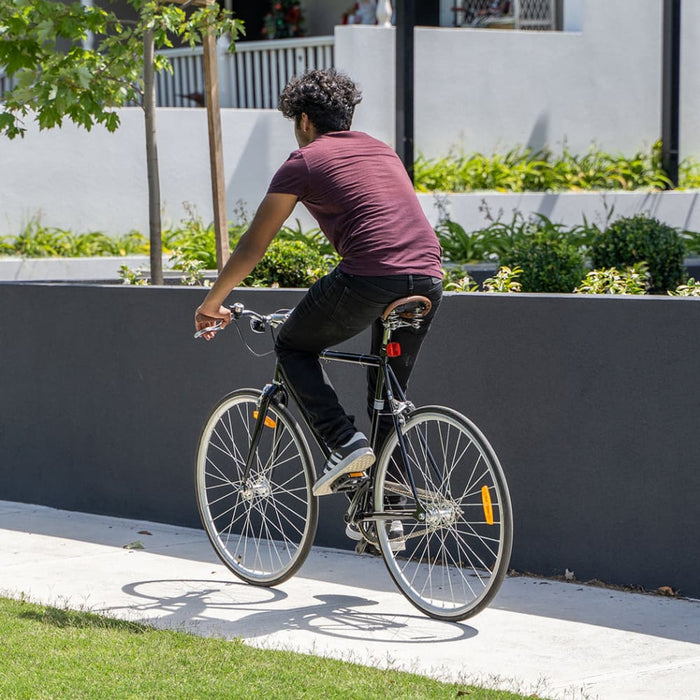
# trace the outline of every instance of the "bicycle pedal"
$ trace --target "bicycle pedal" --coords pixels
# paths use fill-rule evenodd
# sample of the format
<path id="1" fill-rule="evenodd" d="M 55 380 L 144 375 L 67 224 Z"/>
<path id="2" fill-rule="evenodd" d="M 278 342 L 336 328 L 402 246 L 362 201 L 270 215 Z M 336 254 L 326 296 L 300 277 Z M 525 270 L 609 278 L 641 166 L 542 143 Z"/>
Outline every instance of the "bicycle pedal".
<path id="1" fill-rule="evenodd" d="M 353 491 L 357 489 L 362 484 L 370 478 L 365 471 L 361 472 L 350 472 L 339 477 L 331 486 L 331 491 L 334 493 L 339 493 Z"/>

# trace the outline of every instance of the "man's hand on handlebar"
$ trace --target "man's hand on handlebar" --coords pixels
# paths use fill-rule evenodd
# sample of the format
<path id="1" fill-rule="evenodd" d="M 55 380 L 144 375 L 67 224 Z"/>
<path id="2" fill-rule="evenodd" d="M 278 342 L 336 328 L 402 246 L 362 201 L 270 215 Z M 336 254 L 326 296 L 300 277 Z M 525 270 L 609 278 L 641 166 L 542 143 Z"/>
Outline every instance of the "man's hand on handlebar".
<path id="1" fill-rule="evenodd" d="M 195 328 L 198 332 L 203 331 L 207 328 L 214 327 L 211 332 L 204 332 L 201 336 L 208 341 L 215 337 L 217 331 L 229 325 L 231 321 L 231 310 L 224 306 L 213 308 L 207 307 L 204 303 L 195 311 Z"/>

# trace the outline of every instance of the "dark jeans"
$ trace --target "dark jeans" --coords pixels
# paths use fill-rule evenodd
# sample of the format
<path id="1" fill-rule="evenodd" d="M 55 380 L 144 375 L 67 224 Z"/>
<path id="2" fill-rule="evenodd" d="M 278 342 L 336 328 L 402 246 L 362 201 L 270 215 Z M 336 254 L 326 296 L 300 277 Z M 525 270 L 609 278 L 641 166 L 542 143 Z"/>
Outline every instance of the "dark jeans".
<path id="1" fill-rule="evenodd" d="M 353 418 L 346 413 L 340 404 L 336 393 L 318 358 L 319 352 L 355 336 L 372 325 L 372 353 L 378 353 L 381 342 L 383 328 L 379 317 L 388 304 L 402 297 L 417 294 L 428 297 L 434 306 L 419 329 L 408 328 L 395 331 L 391 339 L 400 343 L 402 351 L 400 357 L 390 359 L 391 365 L 404 391 L 419 350 L 442 296 L 442 280 L 435 277 L 411 274 L 375 277 L 351 275 L 335 269 L 312 286 L 280 330 L 275 347 L 284 374 L 294 391 L 312 425 L 331 450 L 348 440 L 355 433 Z M 368 374 L 368 409 L 373 405 L 375 369 Z"/>

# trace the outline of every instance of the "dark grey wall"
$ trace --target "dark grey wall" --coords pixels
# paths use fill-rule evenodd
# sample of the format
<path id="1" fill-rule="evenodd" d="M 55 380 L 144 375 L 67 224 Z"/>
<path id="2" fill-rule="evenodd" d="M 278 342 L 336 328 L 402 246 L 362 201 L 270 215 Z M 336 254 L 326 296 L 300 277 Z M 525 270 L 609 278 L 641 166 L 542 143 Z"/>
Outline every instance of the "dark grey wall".
<path id="1" fill-rule="evenodd" d="M 700 299 L 578 297 L 573 295 L 447 295 L 414 375 L 410 392 L 415 403 L 443 403 L 459 409 L 480 425 L 500 456 L 512 491 L 516 527 L 512 567 L 547 576 L 573 570 L 578 578 L 655 588 L 664 584 L 699 597 L 700 467 L 697 444 L 700 409 Z M 268 380 L 273 360 L 251 358 L 232 329 L 210 343 L 192 340 L 192 313 L 203 294 L 202 289 L 0 284 L 0 499 L 44 504 L 74 510 L 198 526 L 191 478 L 198 433 L 212 404 L 223 394 L 240 386 L 260 386 Z M 317 544 L 351 546 L 343 535 L 343 497 L 324 498 Z M 241 290 L 234 297 L 264 312 L 294 305 L 301 291 Z M 364 422 L 357 370 L 340 366 L 334 375 L 341 394 L 353 395 L 347 406 Z M 259 350 L 267 349 L 261 337 L 254 337 Z"/>

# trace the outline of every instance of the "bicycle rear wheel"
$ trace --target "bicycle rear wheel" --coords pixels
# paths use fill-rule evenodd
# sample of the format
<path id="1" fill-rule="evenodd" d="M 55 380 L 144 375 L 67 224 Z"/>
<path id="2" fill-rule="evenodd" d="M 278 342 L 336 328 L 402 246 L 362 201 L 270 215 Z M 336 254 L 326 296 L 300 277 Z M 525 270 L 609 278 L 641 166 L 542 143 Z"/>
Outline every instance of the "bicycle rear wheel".
<path id="1" fill-rule="evenodd" d="M 311 490 L 314 479 L 312 460 L 307 443 L 296 421 L 284 406 L 270 403 L 248 478 L 243 480 L 244 468 L 257 418 L 261 391 L 242 388 L 223 398 L 211 413 L 203 429 L 198 448 L 195 470 L 196 495 L 200 516 L 206 532 L 219 557 L 232 572 L 250 584 L 270 586 L 277 585 L 292 576 L 303 563 L 311 547 L 317 527 L 318 503 Z"/>
<path id="2" fill-rule="evenodd" d="M 380 547 L 391 576 L 409 601 L 428 616 L 445 620 L 462 620 L 474 615 L 487 606 L 496 594 L 507 572 L 512 544 L 512 512 L 507 484 L 495 453 L 481 432 L 463 415 L 445 407 L 427 406 L 410 413 L 402 429 L 408 463 L 415 482 L 418 498 L 417 504 L 404 467 L 396 432 L 390 434 L 381 452 L 374 476 L 375 511 L 395 512 L 404 529 L 405 549 L 397 552 L 397 526 L 391 517 L 377 530 Z"/>

